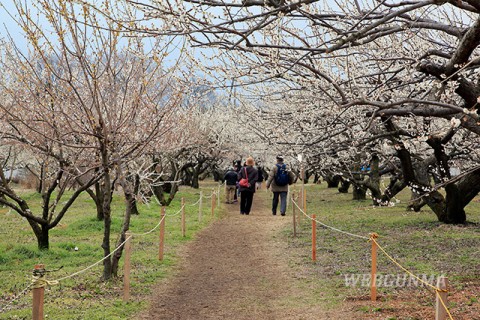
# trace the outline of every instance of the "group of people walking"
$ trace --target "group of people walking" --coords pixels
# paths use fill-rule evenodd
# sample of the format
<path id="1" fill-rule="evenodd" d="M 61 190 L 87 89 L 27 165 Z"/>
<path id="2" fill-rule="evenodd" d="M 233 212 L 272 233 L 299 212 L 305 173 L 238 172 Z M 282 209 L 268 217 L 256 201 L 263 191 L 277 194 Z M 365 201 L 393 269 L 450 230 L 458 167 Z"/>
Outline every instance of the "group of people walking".
<path id="1" fill-rule="evenodd" d="M 235 167 L 230 167 L 227 171 L 224 177 L 226 184 L 226 202 L 230 204 L 236 202 L 238 198 L 238 192 L 240 199 L 240 213 L 243 215 L 250 215 L 254 195 L 256 190 L 260 188 L 263 181 L 263 170 L 255 168 L 255 162 L 252 157 L 248 157 L 243 166 L 240 166 L 241 162 L 237 162 Z M 273 192 L 272 209 L 272 214 L 276 216 L 279 203 L 280 203 L 280 213 L 283 217 L 286 213 L 286 203 L 289 185 L 295 182 L 296 176 L 292 171 L 287 169 L 283 156 L 276 156 L 277 163 L 270 169 L 266 183 L 266 187 Z"/>

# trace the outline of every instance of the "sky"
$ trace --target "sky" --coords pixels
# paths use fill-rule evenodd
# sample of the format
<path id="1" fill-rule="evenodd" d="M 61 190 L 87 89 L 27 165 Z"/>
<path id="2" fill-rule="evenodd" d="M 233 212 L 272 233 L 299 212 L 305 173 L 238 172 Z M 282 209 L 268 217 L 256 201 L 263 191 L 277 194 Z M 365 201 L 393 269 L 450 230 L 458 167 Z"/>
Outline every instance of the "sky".
<path id="1" fill-rule="evenodd" d="M 9 33 L 18 48 L 23 51 L 24 50 L 26 51 L 27 46 L 27 42 L 25 38 L 21 29 L 10 15 L 15 15 L 16 11 L 15 5 L 13 4 L 13 0 L 0 0 L 0 39 L 4 40 L 9 41 Z M 175 64 L 179 54 L 175 54 L 175 49 L 172 53 L 171 61 L 168 59 L 166 59 L 167 63 Z M 23 1 L 27 1 L 31 10 L 36 9 L 31 5 L 33 0 L 21 0 Z M 148 50 L 149 43 L 154 39 L 146 39 L 144 43 Z M 179 39 L 179 41 L 175 42 L 180 47 L 182 43 Z M 45 26 L 50 25 L 45 19 Z M 42 22 L 42 18 L 40 18 L 40 22 Z"/>
<path id="2" fill-rule="evenodd" d="M 0 38 L 7 39 L 9 32 L 17 45 L 22 48 L 26 47 L 26 43 L 25 39 L 22 34 L 21 30 L 7 12 L 7 11 L 13 14 L 16 12 L 15 6 L 13 5 L 12 0 L 1 0 L 0 9 Z"/>

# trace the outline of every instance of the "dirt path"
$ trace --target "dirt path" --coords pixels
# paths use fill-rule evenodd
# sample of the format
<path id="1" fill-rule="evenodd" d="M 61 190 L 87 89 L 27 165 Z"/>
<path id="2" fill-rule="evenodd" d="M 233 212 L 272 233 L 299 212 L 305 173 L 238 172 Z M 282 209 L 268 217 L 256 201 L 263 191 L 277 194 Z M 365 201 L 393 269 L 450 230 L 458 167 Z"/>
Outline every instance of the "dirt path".
<path id="1" fill-rule="evenodd" d="M 290 223 L 291 216 L 272 216 L 269 205 L 269 200 L 264 190 L 255 196 L 252 212 L 249 216 L 239 215 L 238 205 L 223 204 L 229 209 L 228 217 L 218 221 L 200 233 L 196 239 L 189 244 L 184 253 L 181 269 L 175 277 L 155 290 L 158 294 L 152 297 L 151 310 L 141 316 L 137 319 L 317 319 L 333 319 L 316 307 L 310 307 L 303 301 L 304 297 L 295 284 L 285 258 L 282 258 L 282 252 L 285 247 L 286 236 L 281 235 L 280 230 Z"/>

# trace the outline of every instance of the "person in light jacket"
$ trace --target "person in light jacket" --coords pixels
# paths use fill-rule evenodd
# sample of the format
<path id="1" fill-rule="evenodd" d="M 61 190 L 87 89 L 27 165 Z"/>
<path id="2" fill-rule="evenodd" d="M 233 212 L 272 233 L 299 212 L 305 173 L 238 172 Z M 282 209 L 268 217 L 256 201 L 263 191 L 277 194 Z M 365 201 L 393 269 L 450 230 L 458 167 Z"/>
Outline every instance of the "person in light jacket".
<path id="1" fill-rule="evenodd" d="M 283 156 L 278 155 L 276 158 L 277 162 L 275 166 L 271 168 L 266 184 L 267 189 L 271 188 L 272 193 L 273 191 L 272 210 L 272 214 L 276 216 L 279 199 L 280 197 L 280 214 L 285 217 L 286 211 L 286 203 L 289 185 L 294 183 L 296 179 L 295 175 L 292 171 L 287 169 L 288 179 L 288 183 L 285 185 L 277 185 L 275 177 L 277 176 L 279 170 L 284 166 L 286 167 Z"/>
<path id="2" fill-rule="evenodd" d="M 240 213 L 243 215 L 249 215 L 251 210 L 253 199 L 254 194 L 256 189 L 256 183 L 258 179 L 258 171 L 253 167 L 255 163 L 253 157 L 247 158 L 244 168 L 243 166 L 238 174 L 238 180 L 245 179 L 248 177 L 248 186 L 240 186 Z"/>

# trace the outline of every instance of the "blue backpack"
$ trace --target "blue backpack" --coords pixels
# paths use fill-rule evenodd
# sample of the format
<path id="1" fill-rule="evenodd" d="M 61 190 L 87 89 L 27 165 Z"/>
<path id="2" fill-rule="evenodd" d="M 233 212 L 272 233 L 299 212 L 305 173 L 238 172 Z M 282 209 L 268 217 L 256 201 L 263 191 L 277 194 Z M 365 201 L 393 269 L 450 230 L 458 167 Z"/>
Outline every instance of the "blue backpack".
<path id="1" fill-rule="evenodd" d="M 277 172 L 275 176 L 275 184 L 278 186 L 285 186 L 289 184 L 289 177 L 288 172 L 286 169 L 286 165 L 284 164 L 277 164 Z"/>

